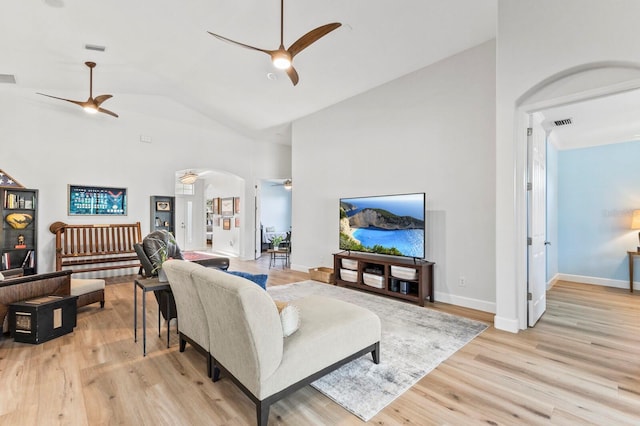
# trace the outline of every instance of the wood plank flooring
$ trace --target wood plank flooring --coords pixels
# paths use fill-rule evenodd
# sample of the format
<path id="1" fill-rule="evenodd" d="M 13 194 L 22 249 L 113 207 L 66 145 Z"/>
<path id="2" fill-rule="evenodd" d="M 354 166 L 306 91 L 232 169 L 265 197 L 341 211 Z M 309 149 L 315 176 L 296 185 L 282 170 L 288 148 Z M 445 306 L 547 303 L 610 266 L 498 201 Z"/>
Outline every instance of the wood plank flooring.
<path id="1" fill-rule="evenodd" d="M 470 425 L 571 424 L 640 425 L 640 294 L 621 290 L 559 281 L 548 293 L 548 308 L 538 325 L 515 335 L 490 328 L 451 357 L 372 419 L 368 424 Z M 109 283 L 106 288 L 106 307 L 100 310 L 98 304 L 79 309 L 78 324 L 73 333 L 37 346 L 17 343 L 7 337 L 0 339 L 0 425 L 111 425 L 255 425 L 255 406 L 231 383 L 224 379 L 215 384 L 206 378 L 205 358 L 188 346 L 184 353 L 179 353 L 177 336 L 172 328 L 171 347 L 166 349 L 166 330 L 158 337 L 156 326 L 157 305 L 153 297 L 148 297 L 147 356 L 143 358 L 141 336 L 136 344 L 133 340 L 133 276 L 124 281 Z M 271 408 L 270 425 L 359 425 L 363 422 L 312 388 L 306 387 Z M 277 267 L 269 270 L 267 258 L 251 263 L 233 259 L 232 269 L 259 272 L 269 271 L 269 286 L 309 279 L 307 274 Z M 435 302 L 426 307 L 490 323 L 493 315 Z"/>

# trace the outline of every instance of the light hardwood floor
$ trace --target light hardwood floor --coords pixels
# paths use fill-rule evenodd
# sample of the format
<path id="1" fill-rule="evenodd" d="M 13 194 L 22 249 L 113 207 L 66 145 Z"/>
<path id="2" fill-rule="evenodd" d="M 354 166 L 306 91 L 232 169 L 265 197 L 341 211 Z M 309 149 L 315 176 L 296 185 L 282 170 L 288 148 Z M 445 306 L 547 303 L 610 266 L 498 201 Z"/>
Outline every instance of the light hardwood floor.
<path id="1" fill-rule="evenodd" d="M 377 425 L 561 424 L 640 425 L 640 294 L 621 290 L 559 281 L 548 293 L 548 309 L 537 326 L 515 335 L 490 328 L 443 363 L 368 422 Z M 255 406 L 227 379 L 213 384 L 206 376 L 205 359 L 190 347 L 179 354 L 176 333 L 172 332 L 172 346 L 167 350 L 165 329 L 158 339 L 156 327 L 157 306 L 151 296 L 148 312 L 148 355 L 143 358 L 141 341 L 133 342 L 133 277 L 124 282 L 107 284 L 105 309 L 95 305 L 79 309 L 77 326 L 73 333 L 39 345 L 18 344 L 6 337 L 0 341 L 0 425 L 101 425 L 105 424 L 148 425 L 255 425 Z M 270 425 L 359 425 L 364 423 L 312 388 L 308 386 L 271 407 Z M 490 323 L 493 315 L 435 302 L 427 307 Z M 308 274 L 278 268 L 269 270 L 269 286 L 308 279 Z M 267 261 L 247 262 L 232 260 L 232 269 L 259 272 L 267 270 Z"/>

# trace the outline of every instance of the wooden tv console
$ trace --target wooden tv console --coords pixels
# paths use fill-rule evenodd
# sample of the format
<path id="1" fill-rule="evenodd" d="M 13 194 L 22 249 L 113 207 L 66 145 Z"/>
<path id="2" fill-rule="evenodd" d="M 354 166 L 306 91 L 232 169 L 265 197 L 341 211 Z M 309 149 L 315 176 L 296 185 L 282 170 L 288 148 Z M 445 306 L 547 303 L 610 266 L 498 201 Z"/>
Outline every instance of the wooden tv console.
<path id="1" fill-rule="evenodd" d="M 334 254 L 334 264 L 335 284 L 339 286 L 345 286 L 371 292 L 412 302 L 424 306 L 425 300 L 428 296 L 430 302 L 434 302 L 433 287 L 433 269 L 434 263 L 422 260 L 398 257 L 396 258 L 363 253 L 356 253 L 343 252 Z M 407 279 L 393 275 L 391 266 L 416 270 L 417 276 L 413 279 Z M 371 274 L 381 282 L 381 288 L 365 284 L 363 277 L 365 273 Z M 343 272 L 344 269 L 350 269 L 343 266 L 343 260 L 352 263 L 352 272 Z"/>

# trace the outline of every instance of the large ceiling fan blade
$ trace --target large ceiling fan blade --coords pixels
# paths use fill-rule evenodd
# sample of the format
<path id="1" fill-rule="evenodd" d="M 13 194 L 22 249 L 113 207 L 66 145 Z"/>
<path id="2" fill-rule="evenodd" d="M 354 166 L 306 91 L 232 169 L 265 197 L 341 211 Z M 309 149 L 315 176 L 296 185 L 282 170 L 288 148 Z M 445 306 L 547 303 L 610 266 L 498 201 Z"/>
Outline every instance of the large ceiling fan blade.
<path id="1" fill-rule="evenodd" d="M 249 49 L 258 51 L 266 53 L 270 55 L 272 51 L 259 48 L 242 43 L 235 41 L 217 34 L 207 31 L 209 34 L 220 40 L 236 45 Z"/>
<path id="2" fill-rule="evenodd" d="M 298 74 L 292 64 L 290 67 L 286 69 L 286 72 L 295 87 L 298 84 L 299 78 Z"/>
<path id="3" fill-rule="evenodd" d="M 301 37 L 295 42 L 287 49 L 290 54 L 292 58 L 310 45 L 329 33 L 334 30 L 338 28 L 343 24 L 340 23 L 331 23 L 319 27 L 312 30 L 307 33 Z"/>
<path id="4" fill-rule="evenodd" d="M 117 114 L 109 110 L 107 110 L 103 108 L 97 108 L 97 111 L 103 113 L 110 115 L 117 118 L 120 117 Z"/>
<path id="5" fill-rule="evenodd" d="M 96 107 L 98 107 L 105 101 L 113 97 L 113 95 L 107 94 L 103 95 L 101 95 L 94 98 L 94 102 Z"/>
<path id="6" fill-rule="evenodd" d="M 64 101 L 72 103 L 80 106 L 83 107 L 86 105 L 86 102 L 72 100 L 64 98 L 54 96 L 42 93 L 37 92 L 37 94 L 48 97 Z"/>

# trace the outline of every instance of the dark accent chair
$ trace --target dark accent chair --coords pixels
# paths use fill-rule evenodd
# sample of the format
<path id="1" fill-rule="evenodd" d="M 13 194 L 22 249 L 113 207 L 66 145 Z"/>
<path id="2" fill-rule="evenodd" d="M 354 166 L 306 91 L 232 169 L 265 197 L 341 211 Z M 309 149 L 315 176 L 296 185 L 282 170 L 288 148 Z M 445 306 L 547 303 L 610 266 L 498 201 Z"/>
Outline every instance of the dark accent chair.
<path id="1" fill-rule="evenodd" d="M 164 244 L 167 249 L 167 255 L 172 258 L 176 259 L 183 260 L 182 252 L 171 234 L 165 230 L 152 232 L 144 238 L 142 243 L 134 243 L 134 249 L 141 263 L 139 274 L 144 277 L 149 278 L 158 276 L 156 268 L 154 264 L 157 264 L 159 259 L 153 257 L 157 256 L 158 248 L 158 244 Z M 174 298 L 170 293 L 160 292 L 155 294 L 156 300 L 158 301 L 163 318 L 169 320 L 177 317 L 177 310 Z M 223 257 L 193 261 L 206 267 L 211 267 L 223 270 L 227 270 L 230 263 L 229 258 Z M 166 296 L 169 296 L 170 314 L 170 318 L 168 318 Z"/>

